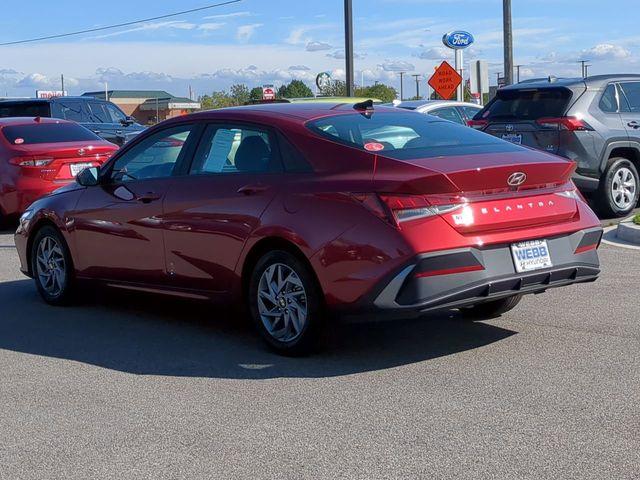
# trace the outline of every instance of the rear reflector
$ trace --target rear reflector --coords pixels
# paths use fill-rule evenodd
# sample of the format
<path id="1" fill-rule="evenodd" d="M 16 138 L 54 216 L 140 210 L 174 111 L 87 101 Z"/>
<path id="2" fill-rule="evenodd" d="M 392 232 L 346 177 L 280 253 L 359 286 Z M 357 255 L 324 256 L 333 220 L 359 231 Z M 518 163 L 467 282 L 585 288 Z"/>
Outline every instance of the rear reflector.
<path id="1" fill-rule="evenodd" d="M 583 120 L 576 117 L 568 116 L 566 117 L 547 117 L 536 120 L 536 123 L 542 127 L 547 128 L 555 128 L 560 130 L 575 131 L 591 131 L 594 129 Z"/>
<path id="2" fill-rule="evenodd" d="M 477 264 L 479 265 L 472 265 L 456 267 L 452 268 L 435 270 L 427 271 L 420 272 L 415 275 L 416 278 L 422 278 L 436 276 L 454 274 L 464 273 L 476 271 L 484 270 L 484 266 Z"/>

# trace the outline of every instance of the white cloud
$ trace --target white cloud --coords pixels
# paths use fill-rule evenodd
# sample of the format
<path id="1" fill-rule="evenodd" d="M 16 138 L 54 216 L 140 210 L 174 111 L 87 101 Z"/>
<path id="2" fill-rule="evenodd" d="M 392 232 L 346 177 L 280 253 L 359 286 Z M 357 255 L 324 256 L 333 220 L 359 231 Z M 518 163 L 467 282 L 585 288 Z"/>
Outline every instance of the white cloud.
<path id="1" fill-rule="evenodd" d="M 337 59 L 345 59 L 346 55 L 344 50 L 336 50 L 336 51 L 326 54 L 327 57 L 329 57 Z M 367 55 L 363 53 L 354 52 L 354 58 L 357 59 L 364 59 Z"/>
<path id="2" fill-rule="evenodd" d="M 408 62 L 400 60 L 388 60 L 378 66 L 385 71 L 390 72 L 411 71 L 415 71 L 415 66 Z"/>
<path id="3" fill-rule="evenodd" d="M 435 46 L 437 47 L 432 47 L 422 51 L 417 55 L 420 59 L 439 60 L 447 59 L 451 58 L 451 50 L 443 46 Z"/>
<path id="4" fill-rule="evenodd" d="M 243 12 L 238 12 L 225 14 L 211 15 L 203 17 L 205 20 L 214 19 L 226 19 L 251 16 L 251 12 L 247 11 L 241 11 Z"/>
<path id="5" fill-rule="evenodd" d="M 35 89 L 44 88 L 59 88 L 61 85 L 61 78 L 52 78 L 40 73 L 32 73 L 24 77 L 17 82 L 16 85 L 21 88 L 31 88 Z M 65 88 L 79 86 L 79 81 L 72 77 L 65 77 Z"/>
<path id="6" fill-rule="evenodd" d="M 628 58 L 631 56 L 631 52 L 623 47 L 618 45 L 603 43 L 586 50 L 583 50 L 580 57 L 584 60 L 594 59 L 609 60 L 619 60 Z"/>
<path id="7" fill-rule="evenodd" d="M 311 52 L 327 50 L 331 49 L 333 47 L 329 44 L 324 42 L 313 41 L 311 41 L 307 43 L 305 47 L 306 51 Z"/>
<path id="8" fill-rule="evenodd" d="M 224 26 L 225 26 L 225 23 L 217 22 L 209 22 L 211 23 L 206 23 L 200 24 L 197 26 L 198 30 L 209 32 L 213 31 L 218 30 Z"/>
<path id="9" fill-rule="evenodd" d="M 289 70 L 300 71 L 308 71 L 311 69 L 307 66 L 305 65 L 294 65 L 289 67 Z"/>
<path id="10" fill-rule="evenodd" d="M 239 41 L 244 42 L 249 41 L 254 34 L 257 29 L 263 26 L 260 22 L 255 24 L 251 24 L 239 26 L 237 30 L 236 37 Z"/>
<path id="11" fill-rule="evenodd" d="M 190 30 L 197 28 L 197 25 L 193 23 L 182 21 L 167 21 L 163 22 L 156 22 L 146 23 L 139 26 L 127 29 L 99 35 L 89 38 L 97 39 L 101 39 L 113 37 L 135 32 L 156 31 L 161 29 Z"/>

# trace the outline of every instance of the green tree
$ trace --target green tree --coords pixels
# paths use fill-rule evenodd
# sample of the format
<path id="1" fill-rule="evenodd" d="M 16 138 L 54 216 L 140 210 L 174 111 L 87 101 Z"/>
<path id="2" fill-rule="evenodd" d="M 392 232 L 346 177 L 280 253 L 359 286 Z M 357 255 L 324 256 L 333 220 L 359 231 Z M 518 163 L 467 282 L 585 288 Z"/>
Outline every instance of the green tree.
<path id="1" fill-rule="evenodd" d="M 303 81 L 299 80 L 292 80 L 289 84 L 281 86 L 278 90 L 278 96 L 281 98 L 304 98 L 313 96 L 313 92 Z"/>
<path id="2" fill-rule="evenodd" d="M 254 87 L 250 92 L 250 100 L 255 101 L 257 101 L 262 100 L 263 96 L 263 91 L 262 87 Z"/>
<path id="3" fill-rule="evenodd" d="M 227 92 L 223 91 L 215 91 L 210 95 L 205 95 L 200 97 L 199 100 L 201 104 L 203 110 L 215 109 L 233 106 L 237 105 L 234 99 Z"/>
<path id="4" fill-rule="evenodd" d="M 247 86 L 243 84 L 233 84 L 230 89 L 230 97 L 232 98 L 235 105 L 243 105 L 250 101 L 250 92 Z"/>
<path id="5" fill-rule="evenodd" d="M 346 96 L 346 82 L 339 80 L 331 81 L 329 85 L 321 90 L 321 95 L 324 96 L 334 97 Z"/>
<path id="6" fill-rule="evenodd" d="M 374 85 L 365 87 L 361 87 L 357 88 L 355 92 L 356 96 L 361 97 L 373 98 L 381 100 L 383 102 L 387 103 L 391 102 L 397 98 L 397 93 L 396 89 L 390 86 L 381 83 L 377 83 Z"/>

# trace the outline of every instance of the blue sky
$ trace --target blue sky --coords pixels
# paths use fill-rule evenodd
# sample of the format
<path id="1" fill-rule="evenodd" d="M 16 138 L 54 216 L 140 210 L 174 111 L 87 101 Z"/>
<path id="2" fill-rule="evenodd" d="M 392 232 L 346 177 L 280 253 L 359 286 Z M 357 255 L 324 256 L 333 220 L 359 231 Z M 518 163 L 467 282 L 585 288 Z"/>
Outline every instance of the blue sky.
<path id="1" fill-rule="evenodd" d="M 331 71 L 336 78 L 344 78 L 342 0 L 307 1 L 287 0 L 244 0 L 236 4 L 165 20 L 54 41 L 23 45 L 0 47 L 0 95 L 33 95 L 36 89 L 59 88 L 60 74 L 64 72 L 68 90 L 73 94 L 105 87 L 124 89 L 165 89 L 176 95 L 187 95 L 190 86 L 198 94 L 226 88 L 241 81 L 251 87 L 269 83 L 279 84 L 297 78 L 311 83 L 319 71 Z M 469 30 L 476 38 L 476 44 L 467 51 L 465 60 L 482 58 L 489 61 L 492 83 L 502 68 L 502 0 L 354 0 L 356 68 L 356 80 L 370 84 L 378 80 L 398 86 L 398 70 L 427 75 L 444 59 L 452 60 L 452 53 L 441 45 L 441 36 L 453 28 Z M 579 59 L 591 60 L 590 73 L 625 72 L 640 73 L 640 8 L 635 0 L 620 0 L 610 3 L 610 9 L 597 0 L 513 0 L 515 62 L 522 65 L 521 78 L 546 75 L 575 76 L 580 74 Z M 0 18 L 0 42 L 10 41 L 122 22 L 203 6 L 216 0 L 151 1 L 147 0 L 111 0 L 102 6 L 78 0 L 59 2 L 34 0 L 27 2 L 13 2 Z M 405 82 L 406 91 L 410 92 L 414 82 Z"/>

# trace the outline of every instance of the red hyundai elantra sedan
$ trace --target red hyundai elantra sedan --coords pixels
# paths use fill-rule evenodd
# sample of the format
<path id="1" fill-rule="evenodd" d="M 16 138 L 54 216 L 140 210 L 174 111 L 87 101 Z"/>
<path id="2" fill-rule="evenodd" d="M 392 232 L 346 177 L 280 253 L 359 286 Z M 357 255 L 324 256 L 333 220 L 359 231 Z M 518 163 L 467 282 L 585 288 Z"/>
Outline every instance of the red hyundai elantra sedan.
<path id="1" fill-rule="evenodd" d="M 259 331 L 270 345 L 284 354 L 307 351 L 333 316 L 408 317 L 432 310 L 456 308 L 475 318 L 499 315 L 513 308 L 523 295 L 598 278 L 598 248 L 602 232 L 600 223 L 569 180 L 576 164 L 562 158 L 520 147 L 448 121 L 366 103 L 356 105 L 286 104 L 252 106 L 204 112 L 169 120 L 140 135 L 101 168 L 82 171 L 76 183 L 34 203 L 23 216 L 15 238 L 24 274 L 32 276 L 44 300 L 56 305 L 68 302 L 78 281 L 95 280 L 122 288 L 246 305 Z"/>
<path id="2" fill-rule="evenodd" d="M 36 117 L 37 118 L 0 118 L 0 219 L 20 214 L 35 200 L 66 184 L 73 182 L 75 176 L 84 168 L 101 165 L 117 150 L 117 146 L 103 140 L 92 132 L 76 123 L 60 120 Z"/>

